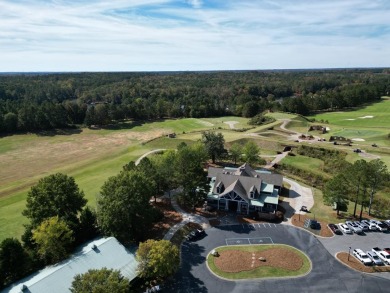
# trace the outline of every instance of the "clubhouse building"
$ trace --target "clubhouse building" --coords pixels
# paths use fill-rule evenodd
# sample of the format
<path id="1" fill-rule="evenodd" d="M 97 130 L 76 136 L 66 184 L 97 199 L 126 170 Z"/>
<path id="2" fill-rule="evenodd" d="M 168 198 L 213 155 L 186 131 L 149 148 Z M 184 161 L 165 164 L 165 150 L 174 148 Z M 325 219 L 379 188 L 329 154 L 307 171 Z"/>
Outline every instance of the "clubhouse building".
<path id="1" fill-rule="evenodd" d="M 210 181 L 210 191 L 207 200 L 209 205 L 215 207 L 219 210 L 234 211 L 241 214 L 248 214 L 251 212 L 274 213 L 277 209 L 278 201 L 282 186 L 283 180 L 282 175 L 263 170 L 255 170 L 247 164 L 245 164 L 237 168 L 221 168 L 209 167 L 208 172 L 208 177 Z"/>

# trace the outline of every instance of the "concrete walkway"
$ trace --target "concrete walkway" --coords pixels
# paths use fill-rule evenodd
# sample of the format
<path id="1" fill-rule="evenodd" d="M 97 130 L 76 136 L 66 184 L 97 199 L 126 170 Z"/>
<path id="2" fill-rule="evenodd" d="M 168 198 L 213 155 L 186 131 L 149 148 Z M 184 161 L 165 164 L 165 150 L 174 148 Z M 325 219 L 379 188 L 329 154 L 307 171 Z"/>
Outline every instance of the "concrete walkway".
<path id="1" fill-rule="evenodd" d="M 279 163 L 282 159 L 286 157 L 289 152 L 290 151 L 286 151 L 280 154 L 276 155 L 275 159 L 269 163 L 265 166 L 264 167 L 265 169 L 269 169 L 273 168 L 275 164 Z"/>
<path id="2" fill-rule="evenodd" d="M 135 161 L 135 165 L 137 166 L 141 161 L 144 158 L 153 153 L 160 152 L 165 150 L 167 149 L 157 149 L 150 151 L 144 154 Z"/>
<path id="3" fill-rule="evenodd" d="M 311 188 L 305 187 L 294 181 L 285 177 L 283 180 L 290 185 L 289 198 L 285 198 L 282 206 L 286 209 L 285 218 L 287 218 L 287 222 L 282 222 L 291 225 L 291 217 L 295 214 L 305 214 L 305 212 L 300 211 L 301 206 L 306 206 L 309 211 L 314 205 L 313 192 Z"/>
<path id="4" fill-rule="evenodd" d="M 183 219 L 180 223 L 177 224 L 170 228 L 170 229 L 165 235 L 163 239 L 166 240 L 170 240 L 177 231 L 185 225 L 190 222 L 192 222 L 200 224 L 203 228 L 204 229 L 210 228 L 209 220 L 206 218 L 202 216 L 185 212 L 184 210 L 180 208 L 176 201 L 174 195 L 171 199 L 171 203 L 173 208 L 179 213 L 182 215 Z"/>

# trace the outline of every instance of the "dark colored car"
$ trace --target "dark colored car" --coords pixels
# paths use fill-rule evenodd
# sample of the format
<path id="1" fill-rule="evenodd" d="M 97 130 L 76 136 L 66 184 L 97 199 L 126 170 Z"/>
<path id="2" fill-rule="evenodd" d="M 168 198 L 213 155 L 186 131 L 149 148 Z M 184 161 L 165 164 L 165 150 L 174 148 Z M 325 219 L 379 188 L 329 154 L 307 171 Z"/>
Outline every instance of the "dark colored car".
<path id="1" fill-rule="evenodd" d="M 194 241 L 200 238 L 205 235 L 205 231 L 202 229 L 196 229 L 192 231 L 186 236 L 186 239 L 190 241 Z"/>
<path id="2" fill-rule="evenodd" d="M 331 230 L 334 234 L 341 235 L 343 234 L 338 228 L 335 224 L 330 224 L 328 225 Z"/>
<path id="3" fill-rule="evenodd" d="M 383 248 L 383 251 L 385 251 L 390 254 L 390 248 Z"/>
<path id="4" fill-rule="evenodd" d="M 311 220 L 310 224 L 310 228 L 313 229 L 320 230 L 321 228 L 321 227 L 320 223 L 315 220 Z"/>

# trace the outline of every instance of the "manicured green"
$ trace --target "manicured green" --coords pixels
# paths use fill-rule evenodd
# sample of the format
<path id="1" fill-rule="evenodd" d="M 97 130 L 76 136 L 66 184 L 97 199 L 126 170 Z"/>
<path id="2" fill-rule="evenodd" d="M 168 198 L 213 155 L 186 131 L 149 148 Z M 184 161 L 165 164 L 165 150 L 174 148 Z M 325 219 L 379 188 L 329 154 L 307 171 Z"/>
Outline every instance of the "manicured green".
<path id="1" fill-rule="evenodd" d="M 227 246 L 219 247 L 215 250 L 219 252 L 230 250 L 238 250 L 248 252 L 252 252 L 265 251 L 277 247 L 287 249 L 294 252 L 302 259 L 303 263 L 302 267 L 298 270 L 294 271 L 278 268 L 267 266 L 259 267 L 249 271 L 243 271 L 235 273 L 224 272 L 217 267 L 214 262 L 215 257 L 213 255 L 209 254 L 207 258 L 207 263 L 210 270 L 217 275 L 223 278 L 228 279 L 234 280 L 241 279 L 239 280 L 249 279 L 266 278 L 293 277 L 302 276 L 308 273 L 311 269 L 311 262 L 307 256 L 301 251 L 291 246 L 279 244 L 275 244 L 271 245 L 256 245 L 234 246 Z"/>
<path id="2" fill-rule="evenodd" d="M 309 119 L 314 118 L 318 121 L 323 120 L 327 120 L 329 123 L 346 127 L 383 127 L 387 128 L 390 124 L 390 115 L 387 113 L 390 113 L 390 99 L 382 99 L 382 101 L 377 103 L 372 104 L 361 108 L 349 111 L 333 112 L 322 113 L 308 117 Z M 349 119 L 355 119 L 353 120 L 347 120 Z"/>

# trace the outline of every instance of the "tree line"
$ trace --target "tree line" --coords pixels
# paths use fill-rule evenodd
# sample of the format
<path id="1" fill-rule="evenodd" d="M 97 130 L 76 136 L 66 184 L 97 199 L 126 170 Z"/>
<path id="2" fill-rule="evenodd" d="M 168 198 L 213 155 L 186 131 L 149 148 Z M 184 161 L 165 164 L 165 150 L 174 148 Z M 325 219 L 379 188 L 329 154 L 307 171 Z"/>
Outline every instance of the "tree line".
<path id="1" fill-rule="evenodd" d="M 67 127 L 83 124 L 88 125 L 105 125 L 126 119 L 138 120 L 185 117 L 206 117 L 230 115 L 252 117 L 268 109 L 279 110 L 306 115 L 314 111 L 339 109 L 358 106 L 365 103 L 378 101 L 382 95 L 387 95 L 390 91 L 390 76 L 387 69 L 353 69 L 347 70 L 266 71 L 188 72 L 164 73 L 88 73 L 0 75 L 0 133 L 12 133 L 16 131 L 36 131 Z"/>

